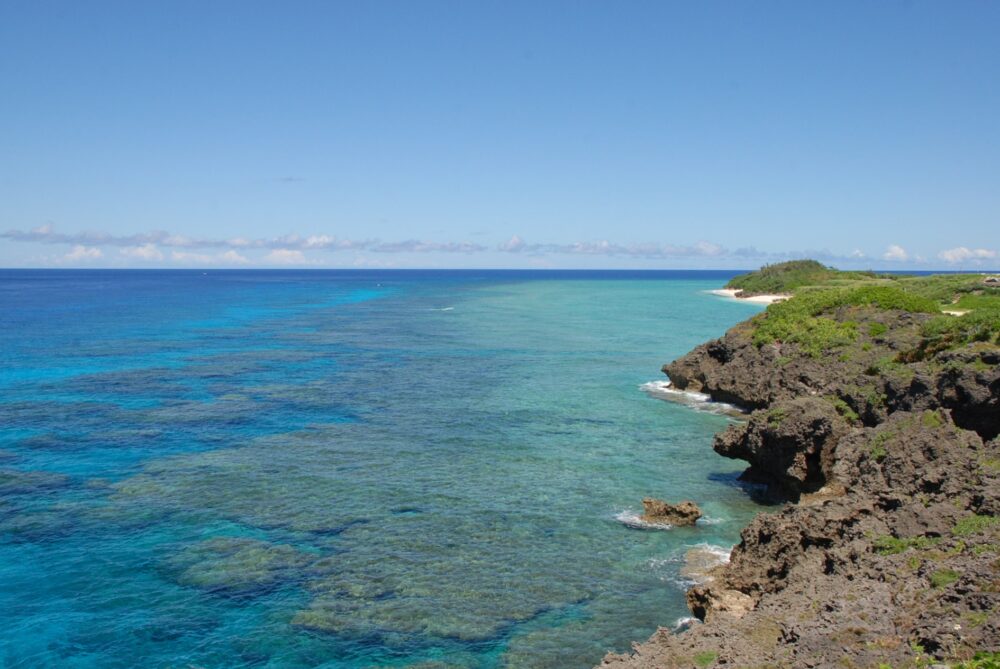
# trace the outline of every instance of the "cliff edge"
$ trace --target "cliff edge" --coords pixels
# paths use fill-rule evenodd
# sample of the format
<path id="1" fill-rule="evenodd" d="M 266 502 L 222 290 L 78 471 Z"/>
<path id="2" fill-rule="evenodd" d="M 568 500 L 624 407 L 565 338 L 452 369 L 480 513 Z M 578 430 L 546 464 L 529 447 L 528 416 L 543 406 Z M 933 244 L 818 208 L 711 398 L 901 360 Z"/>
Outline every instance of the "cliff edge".
<path id="1" fill-rule="evenodd" d="M 788 502 L 756 517 L 744 531 L 728 562 L 710 581 L 687 592 L 688 605 L 699 622 L 680 634 L 663 628 L 628 655 L 608 654 L 601 667 L 646 669 L 684 667 L 926 667 L 942 663 L 955 667 L 995 667 L 1000 660 L 1000 407 L 1000 290 L 979 276 L 893 277 L 832 271 L 819 286 L 795 286 L 795 296 L 663 367 L 676 388 L 699 391 L 752 410 L 749 419 L 717 435 L 713 447 L 719 454 L 750 463 L 743 478 L 767 485 L 771 495 Z M 960 317 L 942 313 L 946 306 L 975 304 Z"/>

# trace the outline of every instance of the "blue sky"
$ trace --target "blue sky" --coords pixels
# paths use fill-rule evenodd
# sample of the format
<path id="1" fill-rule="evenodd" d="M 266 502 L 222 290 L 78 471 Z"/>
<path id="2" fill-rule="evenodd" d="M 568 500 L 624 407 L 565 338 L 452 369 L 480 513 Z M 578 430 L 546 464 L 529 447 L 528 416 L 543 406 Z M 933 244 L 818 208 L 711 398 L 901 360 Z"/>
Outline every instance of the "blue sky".
<path id="1" fill-rule="evenodd" d="M 596 2 L 429 2 L 253 2 L 249 1 L 69 2 L 1 0 L 0 10 L 0 266 L 133 267 L 508 267 L 741 268 L 807 254 L 842 267 L 965 268 L 1000 267 L 1000 2 Z"/>

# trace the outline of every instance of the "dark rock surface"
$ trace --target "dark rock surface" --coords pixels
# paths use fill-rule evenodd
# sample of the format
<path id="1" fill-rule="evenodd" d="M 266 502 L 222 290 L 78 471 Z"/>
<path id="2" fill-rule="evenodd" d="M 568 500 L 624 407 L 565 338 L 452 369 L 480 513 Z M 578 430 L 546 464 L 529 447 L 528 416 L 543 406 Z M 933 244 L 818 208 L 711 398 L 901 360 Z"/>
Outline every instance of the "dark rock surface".
<path id="1" fill-rule="evenodd" d="M 602 666 L 640 669 L 683 667 L 915 667 L 970 658 L 976 651 L 1000 651 L 1000 386 L 1000 355 L 995 347 L 972 345 L 908 363 L 904 353 L 912 347 L 923 315 L 856 311 L 842 316 L 865 322 L 875 319 L 889 327 L 882 338 L 861 337 L 854 345 L 817 359 L 781 343 L 755 347 L 750 326 L 743 324 L 663 368 L 677 388 L 706 392 L 716 399 L 755 409 L 747 422 L 733 426 L 716 437 L 714 448 L 719 454 L 748 461 L 747 478 L 768 483 L 772 492 L 792 502 L 775 511 L 758 515 L 744 530 L 727 566 L 688 592 L 689 607 L 701 622 L 678 634 L 663 628 L 629 655 L 607 655 Z"/>
<path id="2" fill-rule="evenodd" d="M 664 523 L 679 526 L 686 526 L 693 525 L 703 515 L 697 504 L 688 500 L 675 505 L 653 498 L 644 498 L 642 502 L 644 510 L 641 520 L 650 523 Z"/>

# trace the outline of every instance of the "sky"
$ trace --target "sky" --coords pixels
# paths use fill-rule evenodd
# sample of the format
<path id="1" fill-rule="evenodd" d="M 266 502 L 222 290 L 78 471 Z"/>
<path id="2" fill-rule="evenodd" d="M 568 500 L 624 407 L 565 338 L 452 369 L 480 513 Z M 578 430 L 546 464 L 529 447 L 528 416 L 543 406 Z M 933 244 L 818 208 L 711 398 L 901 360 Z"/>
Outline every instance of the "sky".
<path id="1" fill-rule="evenodd" d="M 998 269 L 1000 261 L 1000 3 L 985 1 L 697 1 L 514 0 L 216 1 L 0 0 L 0 267 L 96 267 L 749 268 L 789 258 L 814 257 L 837 267 L 889 269 Z"/>

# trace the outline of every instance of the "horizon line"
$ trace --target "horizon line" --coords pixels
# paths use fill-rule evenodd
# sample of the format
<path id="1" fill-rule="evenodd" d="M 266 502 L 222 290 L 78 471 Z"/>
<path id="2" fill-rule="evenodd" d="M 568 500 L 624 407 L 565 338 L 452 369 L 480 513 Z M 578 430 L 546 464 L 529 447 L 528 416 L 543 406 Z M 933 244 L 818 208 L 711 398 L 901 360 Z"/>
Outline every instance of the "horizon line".
<path id="1" fill-rule="evenodd" d="M 449 272 L 481 271 L 492 272 L 637 272 L 751 272 L 759 270 L 766 264 L 755 268 L 579 268 L 533 267 L 529 268 L 507 267 L 498 268 L 490 267 L 452 267 L 448 268 L 434 267 L 300 267 L 0 267 L 0 272 L 17 271 L 43 272 L 47 271 L 58 272 L 80 271 L 89 272 L 102 271 L 125 272 L 224 272 L 228 273 L 252 271 L 283 272 L 317 272 L 340 271 L 363 272 L 409 272 L 426 271 Z M 968 270 L 962 269 L 883 269 L 869 268 L 857 270 L 837 270 L 852 272 L 870 272 L 884 274 L 907 274 L 911 273 L 932 274 L 1000 274 L 1000 268 Z"/>

